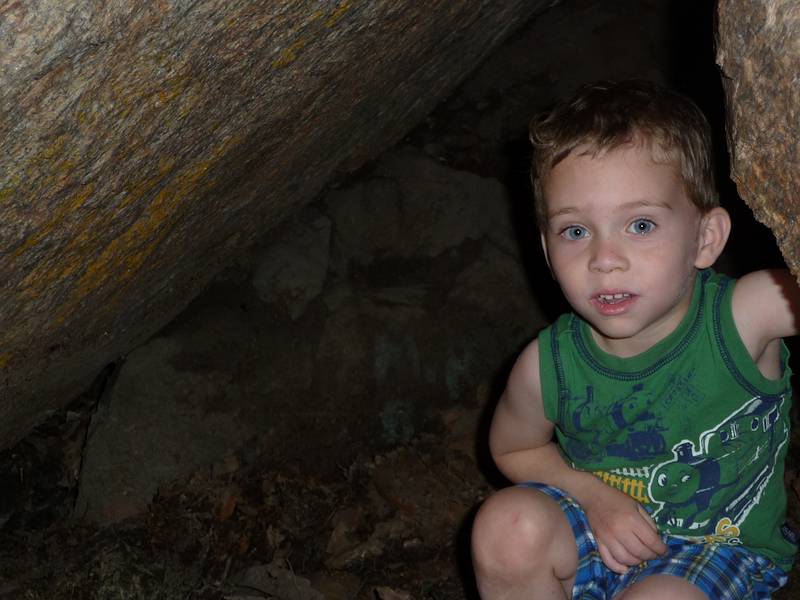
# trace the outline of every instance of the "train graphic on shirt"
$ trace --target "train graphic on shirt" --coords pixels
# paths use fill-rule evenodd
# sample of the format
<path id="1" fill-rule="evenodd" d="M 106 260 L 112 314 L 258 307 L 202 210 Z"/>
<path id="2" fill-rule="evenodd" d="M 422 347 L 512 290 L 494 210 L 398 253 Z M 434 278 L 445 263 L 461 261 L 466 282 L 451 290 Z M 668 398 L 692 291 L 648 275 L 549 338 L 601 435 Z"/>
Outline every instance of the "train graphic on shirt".
<path id="1" fill-rule="evenodd" d="M 587 386 L 585 396 L 572 413 L 572 428 L 582 436 L 590 436 L 589 440 L 583 441 L 574 437 L 568 439 L 566 443 L 568 454 L 579 460 L 592 459 L 601 447 L 606 455 L 638 460 L 662 456 L 668 449 L 662 432 L 666 431 L 659 418 L 650 409 L 655 400 L 642 383 L 636 383 L 625 396 L 606 406 L 598 405 L 594 399 L 594 392 L 592 386 Z"/>
<path id="2" fill-rule="evenodd" d="M 788 426 L 780 417 L 784 396 L 754 397 L 716 426 L 701 434 L 697 444 L 691 440 L 684 440 L 672 446 L 673 458 L 656 466 L 651 473 L 647 495 L 656 506 L 652 514 L 658 523 L 669 529 L 673 527 L 697 531 L 697 535 L 712 534 L 720 529 L 720 522 L 736 532 L 752 508 L 757 505 L 764 490 L 773 475 L 778 455 L 788 439 Z"/>

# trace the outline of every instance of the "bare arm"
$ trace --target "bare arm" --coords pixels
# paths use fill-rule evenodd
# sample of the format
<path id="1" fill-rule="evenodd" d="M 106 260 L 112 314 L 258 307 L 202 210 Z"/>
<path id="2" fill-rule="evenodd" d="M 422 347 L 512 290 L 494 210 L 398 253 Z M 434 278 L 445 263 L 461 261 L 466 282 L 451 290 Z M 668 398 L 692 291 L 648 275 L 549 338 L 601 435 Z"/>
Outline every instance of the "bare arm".
<path id="1" fill-rule="evenodd" d="M 777 377 L 778 351 L 778 341 L 782 338 L 797 335 L 800 330 L 800 287 L 790 271 L 783 269 L 757 271 L 744 276 L 738 281 L 733 292 L 733 317 L 740 335 L 747 349 L 763 373 L 769 377 Z"/>
<path id="2" fill-rule="evenodd" d="M 539 357 L 538 344 L 535 340 L 521 354 L 510 374 L 506 388 L 497 406 L 492 423 L 489 440 L 492 455 L 500 471 L 513 482 L 536 481 L 556 486 L 571 493 L 593 483 L 598 479 L 590 474 L 576 471 L 567 465 L 553 441 L 554 425 L 545 417 L 539 377 Z"/>
<path id="3" fill-rule="evenodd" d="M 553 440 L 554 425 L 545 416 L 541 391 L 538 342 L 534 341 L 524 350 L 511 372 L 507 386 L 497 406 L 490 432 L 490 446 L 493 458 L 501 472 L 513 482 L 536 481 L 560 488 L 576 499 L 584 509 L 598 543 L 602 559 L 614 571 L 623 572 L 630 566 L 664 552 L 666 548 L 658 535 L 656 526 L 635 500 L 605 484 L 592 474 L 573 469 L 566 463 Z"/>

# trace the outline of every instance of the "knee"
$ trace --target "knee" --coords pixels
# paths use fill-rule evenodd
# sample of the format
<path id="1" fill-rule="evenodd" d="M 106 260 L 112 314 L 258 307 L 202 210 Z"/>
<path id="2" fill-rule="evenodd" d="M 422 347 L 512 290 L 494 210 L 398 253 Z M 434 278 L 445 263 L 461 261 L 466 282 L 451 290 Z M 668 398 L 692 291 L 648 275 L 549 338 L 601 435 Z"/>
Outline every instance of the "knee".
<path id="1" fill-rule="evenodd" d="M 634 584 L 617 596 L 614 600 L 671 600 L 678 598 L 685 600 L 708 600 L 706 594 L 698 587 L 686 580 L 677 576 L 659 574 L 648 577 Z"/>
<path id="2" fill-rule="evenodd" d="M 558 518 L 566 520 L 556 503 L 539 491 L 523 488 L 508 488 L 498 492 L 485 501 L 476 515 L 472 532 L 472 552 L 476 570 L 493 573 L 518 573 L 529 571 L 546 556 L 558 531 Z"/>

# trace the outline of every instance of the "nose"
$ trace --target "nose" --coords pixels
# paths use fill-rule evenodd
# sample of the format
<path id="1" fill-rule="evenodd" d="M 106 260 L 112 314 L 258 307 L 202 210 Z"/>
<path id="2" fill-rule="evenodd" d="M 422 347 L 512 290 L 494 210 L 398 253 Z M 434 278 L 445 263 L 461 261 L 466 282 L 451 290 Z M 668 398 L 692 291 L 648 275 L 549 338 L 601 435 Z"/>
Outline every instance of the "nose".
<path id="1" fill-rule="evenodd" d="M 589 269 L 594 272 L 607 273 L 619 270 L 627 270 L 629 266 L 629 261 L 624 249 L 621 245 L 613 240 L 606 238 L 602 238 L 598 236 L 593 239 L 590 251 Z"/>

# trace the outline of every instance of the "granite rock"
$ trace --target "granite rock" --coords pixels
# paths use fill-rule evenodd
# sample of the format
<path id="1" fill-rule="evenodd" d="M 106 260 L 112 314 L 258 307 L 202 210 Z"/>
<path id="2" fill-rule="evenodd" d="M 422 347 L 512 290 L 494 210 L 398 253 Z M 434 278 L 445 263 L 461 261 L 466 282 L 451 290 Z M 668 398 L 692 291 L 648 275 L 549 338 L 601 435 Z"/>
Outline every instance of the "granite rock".
<path id="1" fill-rule="evenodd" d="M 794 0 L 721 0 L 718 4 L 718 42 L 717 61 L 722 70 L 727 102 L 727 131 L 731 161 L 731 175 L 741 196 L 753 211 L 756 218 L 771 229 L 786 261 L 795 276 L 800 278 L 800 168 L 800 86 L 796 75 L 800 72 L 800 5 Z"/>
<path id="2" fill-rule="evenodd" d="M 0 9 L 0 240 L 4 260 L 0 262 L 0 445 L 8 446 L 88 384 L 101 368 L 149 338 L 183 309 L 232 257 L 266 235 L 270 228 L 314 198 L 334 176 L 349 173 L 397 141 L 465 78 L 506 36 L 553 2 L 548 0 L 489 2 L 386 0 L 365 3 L 337 0 L 233 3 L 216 0 L 101 1 L 97 0 L 35 0 L 4 4 Z"/>

